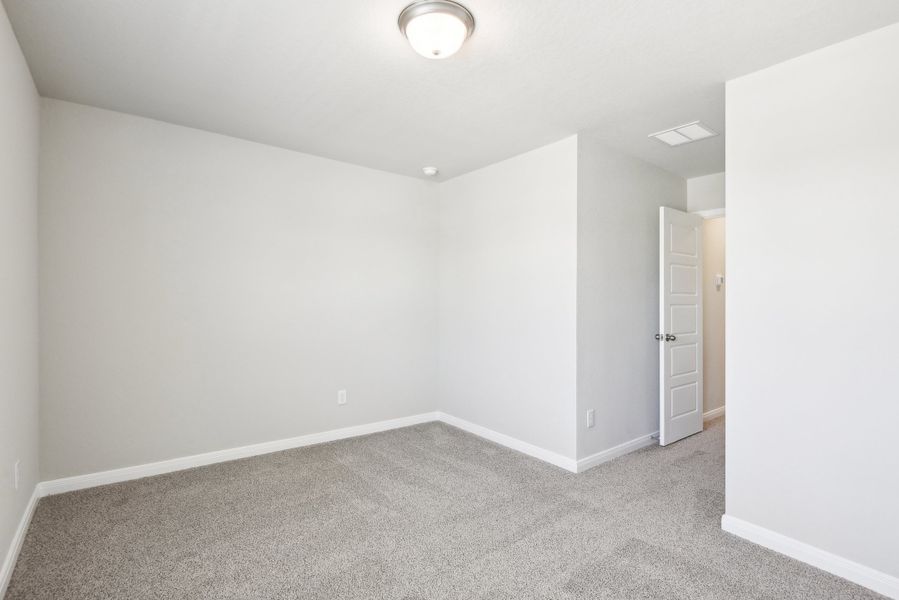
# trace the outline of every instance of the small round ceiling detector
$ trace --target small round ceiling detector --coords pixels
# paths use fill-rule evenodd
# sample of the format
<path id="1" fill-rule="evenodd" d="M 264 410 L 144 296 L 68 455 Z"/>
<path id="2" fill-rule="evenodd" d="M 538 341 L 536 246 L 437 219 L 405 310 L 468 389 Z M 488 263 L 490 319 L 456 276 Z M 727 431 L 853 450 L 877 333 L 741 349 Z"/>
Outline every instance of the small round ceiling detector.
<path id="1" fill-rule="evenodd" d="M 450 0 L 420 0 L 409 5 L 399 14 L 398 26 L 416 52 L 429 59 L 444 59 L 456 53 L 475 29 L 474 17 L 464 6 Z"/>
<path id="2" fill-rule="evenodd" d="M 429 177 L 433 177 L 436 176 L 439 172 L 439 170 L 435 167 L 431 166 L 427 166 L 422 168 L 423 174 Z"/>

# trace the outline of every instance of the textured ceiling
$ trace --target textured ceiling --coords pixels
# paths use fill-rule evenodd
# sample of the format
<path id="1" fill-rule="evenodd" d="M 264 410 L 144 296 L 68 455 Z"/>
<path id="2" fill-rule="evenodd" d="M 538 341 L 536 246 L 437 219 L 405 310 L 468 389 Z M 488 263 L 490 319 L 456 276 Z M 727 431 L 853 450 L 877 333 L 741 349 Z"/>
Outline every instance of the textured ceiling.
<path id="1" fill-rule="evenodd" d="M 415 55 L 397 29 L 396 20 L 405 0 L 4 0 L 13 25 L 42 95 L 149 117 L 417 177 L 423 165 L 438 165 L 442 178 L 455 176 L 587 129 L 611 146 L 686 177 L 724 170 L 723 136 L 672 149 L 646 137 L 650 133 L 697 119 L 724 131 L 724 81 L 898 21 L 898 0 L 463 0 L 478 21 L 475 34 L 454 58 L 434 62 Z"/>

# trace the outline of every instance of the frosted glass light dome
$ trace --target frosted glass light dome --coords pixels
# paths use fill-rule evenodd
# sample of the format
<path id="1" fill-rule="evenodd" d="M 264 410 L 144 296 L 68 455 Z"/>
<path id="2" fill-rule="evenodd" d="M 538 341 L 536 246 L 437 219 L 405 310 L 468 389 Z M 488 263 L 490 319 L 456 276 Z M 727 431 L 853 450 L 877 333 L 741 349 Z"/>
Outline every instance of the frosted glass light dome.
<path id="1" fill-rule="evenodd" d="M 474 30 L 474 19 L 470 12 L 460 4 L 447 0 L 422 0 L 406 7 L 401 13 L 399 19 L 399 27 L 415 51 L 426 58 L 433 59 L 444 59 L 456 53 Z"/>

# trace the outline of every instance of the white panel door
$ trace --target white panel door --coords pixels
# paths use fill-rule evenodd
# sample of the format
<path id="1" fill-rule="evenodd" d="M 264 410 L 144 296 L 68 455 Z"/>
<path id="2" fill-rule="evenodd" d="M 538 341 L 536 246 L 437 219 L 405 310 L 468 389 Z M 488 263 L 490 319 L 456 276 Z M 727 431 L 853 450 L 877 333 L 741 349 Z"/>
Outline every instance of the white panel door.
<path id="1" fill-rule="evenodd" d="M 656 336 L 660 346 L 660 445 L 666 445 L 701 431 L 703 426 L 702 321 L 702 217 L 662 206 L 660 214 L 660 333 Z"/>

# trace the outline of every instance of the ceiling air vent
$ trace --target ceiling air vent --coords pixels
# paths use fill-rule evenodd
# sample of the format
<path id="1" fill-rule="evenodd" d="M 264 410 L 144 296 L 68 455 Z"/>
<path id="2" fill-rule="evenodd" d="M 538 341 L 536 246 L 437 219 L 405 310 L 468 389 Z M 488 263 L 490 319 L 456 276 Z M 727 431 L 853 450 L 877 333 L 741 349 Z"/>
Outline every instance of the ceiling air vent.
<path id="1" fill-rule="evenodd" d="M 670 146 L 678 146 L 715 136 L 719 134 L 698 121 L 696 121 L 652 134 L 648 137 L 656 139 Z"/>

